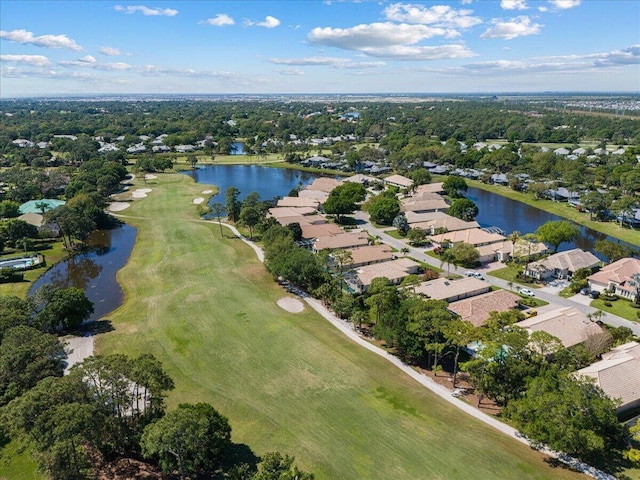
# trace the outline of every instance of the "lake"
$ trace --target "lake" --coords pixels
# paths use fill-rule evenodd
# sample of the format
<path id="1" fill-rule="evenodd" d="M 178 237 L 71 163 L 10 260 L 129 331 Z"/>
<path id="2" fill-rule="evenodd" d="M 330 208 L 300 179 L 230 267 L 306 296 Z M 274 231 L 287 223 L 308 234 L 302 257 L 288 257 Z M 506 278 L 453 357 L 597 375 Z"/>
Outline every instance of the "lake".
<path id="1" fill-rule="evenodd" d="M 29 295 L 35 293 L 42 285 L 51 284 L 57 288 L 67 288 L 71 287 L 82 288 L 88 298 L 94 305 L 94 312 L 87 321 L 94 321 L 100 319 L 114 310 L 122 304 L 123 296 L 122 289 L 116 279 L 117 272 L 127 263 L 135 242 L 137 231 L 134 227 L 124 225 L 116 229 L 96 231 L 92 233 L 88 241 L 91 250 L 68 259 L 55 265 L 34 283 L 29 291 Z"/>
<path id="2" fill-rule="evenodd" d="M 290 169 L 276 168 L 254 165 L 213 165 L 198 168 L 194 170 L 184 171 L 182 173 L 190 176 L 197 182 L 201 184 L 214 185 L 219 188 L 219 193 L 210 199 L 210 203 L 219 202 L 224 203 L 224 196 L 227 188 L 232 186 L 240 189 L 240 200 L 244 199 L 248 194 L 255 191 L 259 193 L 261 200 L 269 200 L 277 196 L 283 197 L 300 184 L 305 185 L 310 183 L 320 175 Z"/>
<path id="3" fill-rule="evenodd" d="M 495 226 L 505 231 L 507 235 L 518 230 L 521 234 L 532 233 L 541 225 L 548 221 L 565 220 L 560 217 L 545 211 L 517 201 L 496 194 L 469 186 L 466 197 L 478 205 L 479 214 L 476 219 L 482 227 Z M 562 243 L 558 250 L 563 251 L 578 248 L 591 251 L 601 259 L 606 259 L 594 250 L 596 241 L 605 239 L 619 243 L 625 243 L 594 230 L 581 226 L 581 237 L 570 243 Z"/>

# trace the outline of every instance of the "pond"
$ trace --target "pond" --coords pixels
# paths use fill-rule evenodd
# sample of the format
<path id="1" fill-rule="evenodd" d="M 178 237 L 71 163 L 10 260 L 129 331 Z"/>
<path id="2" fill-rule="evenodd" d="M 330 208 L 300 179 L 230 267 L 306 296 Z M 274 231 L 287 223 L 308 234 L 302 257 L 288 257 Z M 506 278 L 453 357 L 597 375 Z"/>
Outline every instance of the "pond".
<path id="1" fill-rule="evenodd" d="M 466 197 L 478 205 L 479 214 L 476 219 L 482 227 L 496 226 L 505 231 L 507 235 L 518 230 L 521 234 L 532 233 L 541 225 L 548 221 L 563 220 L 561 217 L 523 203 L 496 194 L 469 186 Z M 560 244 L 559 251 L 564 251 L 576 248 L 591 251 L 601 259 L 606 259 L 594 250 L 596 241 L 605 239 L 619 243 L 625 243 L 586 227 L 581 227 L 581 236 L 573 242 Z"/>
<path id="2" fill-rule="evenodd" d="M 243 200 L 251 192 L 259 192 L 261 200 L 269 200 L 277 196 L 284 197 L 294 188 L 301 184 L 305 185 L 311 182 L 320 175 L 290 169 L 276 168 L 254 165 L 213 165 L 198 168 L 194 170 L 181 172 L 190 176 L 197 182 L 201 184 L 214 185 L 219 188 L 219 193 L 211 198 L 210 203 L 219 202 L 224 203 L 224 196 L 227 188 L 232 186 L 240 189 L 240 200 Z"/>
<path id="3" fill-rule="evenodd" d="M 77 255 L 57 264 L 49 270 L 32 285 L 28 295 L 34 294 L 42 285 L 51 284 L 57 288 L 67 288 L 71 287 L 82 288 L 88 298 L 94 305 L 94 312 L 87 321 L 94 321 L 100 319 L 114 310 L 122 304 L 123 296 L 122 289 L 116 279 L 117 272 L 127 263 L 135 242 L 137 230 L 129 225 L 124 225 L 116 229 L 96 231 L 91 234 L 88 242 L 91 247 L 90 251 Z"/>

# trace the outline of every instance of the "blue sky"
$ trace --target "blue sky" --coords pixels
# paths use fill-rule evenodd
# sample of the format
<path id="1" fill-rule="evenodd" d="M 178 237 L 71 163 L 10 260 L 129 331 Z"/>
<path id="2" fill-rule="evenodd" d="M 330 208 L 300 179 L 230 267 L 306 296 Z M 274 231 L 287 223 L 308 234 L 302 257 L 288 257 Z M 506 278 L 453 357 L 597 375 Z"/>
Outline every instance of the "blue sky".
<path id="1" fill-rule="evenodd" d="M 582 91 L 640 91 L 640 0 L 520 0 L 390 1 L 313 0 L 259 1 L 66 1 L 0 0 L 0 97 L 40 95 L 107 93 L 428 93 Z"/>

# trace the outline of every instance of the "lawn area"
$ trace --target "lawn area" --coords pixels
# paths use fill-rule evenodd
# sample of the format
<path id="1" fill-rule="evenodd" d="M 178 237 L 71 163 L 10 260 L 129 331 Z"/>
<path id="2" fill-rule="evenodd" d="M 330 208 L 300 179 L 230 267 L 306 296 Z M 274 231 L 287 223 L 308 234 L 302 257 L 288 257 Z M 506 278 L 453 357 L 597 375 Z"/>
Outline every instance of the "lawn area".
<path id="1" fill-rule="evenodd" d="M 479 181 L 466 179 L 467 185 L 483 190 L 492 192 L 497 194 L 526 204 L 539 209 L 549 212 L 610 236 L 624 241 L 632 245 L 640 246 L 640 232 L 628 228 L 624 228 L 614 222 L 603 222 L 593 221 L 589 219 L 589 214 L 577 211 L 566 203 L 556 202 L 549 200 L 537 200 L 530 194 L 514 191 L 507 187 L 494 185 L 485 184 Z"/>
<path id="2" fill-rule="evenodd" d="M 516 267 L 508 266 L 503 268 L 487 272 L 487 274 L 504 280 L 508 282 L 512 282 L 515 284 L 524 286 L 527 288 L 540 288 L 540 286 L 534 283 L 527 283 L 517 278 L 518 268 Z"/>
<path id="3" fill-rule="evenodd" d="M 498 479 L 554 479 L 583 478 L 575 473 L 549 466 L 541 454 L 487 427 L 444 402 L 379 357 L 347 340 L 341 333 L 307 307 L 302 314 L 289 314 L 277 306 L 276 301 L 286 294 L 266 272 L 251 249 L 235 237 L 221 239 L 217 224 L 198 220 L 191 200 L 203 189 L 185 175 L 160 175 L 148 198 L 137 200 L 124 214 L 124 220 L 138 228 L 138 239 L 129 263 L 118 275 L 126 297 L 124 305 L 109 316 L 115 330 L 97 337 L 97 349 L 103 354 L 126 352 L 131 357 L 147 351 L 156 355 L 176 382 L 176 390 L 167 398 L 170 408 L 181 402 L 209 401 L 231 420 L 234 441 L 249 445 L 258 456 L 273 449 L 292 454 L 303 469 L 313 471 L 318 479 Z"/>
<path id="4" fill-rule="evenodd" d="M 631 321 L 640 322 L 640 317 L 637 316 L 640 309 L 632 308 L 631 305 L 631 301 L 618 298 L 620 299 L 610 302 L 612 307 L 605 306 L 605 301 L 601 299 L 593 300 L 590 305 L 600 310 L 614 314 Z"/>
<path id="5" fill-rule="evenodd" d="M 48 268 L 65 259 L 68 255 L 64 249 L 61 241 L 51 242 L 51 248 L 39 251 L 45 258 L 46 266 L 24 272 L 24 279 L 20 282 L 0 284 L 0 295 L 14 295 L 22 298 L 26 298 L 31 285 L 41 276 L 45 273 Z M 10 255 L 3 255 L 0 259 L 5 258 L 10 258 L 22 256 L 22 254 L 15 253 Z"/>
<path id="6" fill-rule="evenodd" d="M 21 444 L 15 440 L 0 448 L 0 479 L 13 480 L 44 480 L 47 478 L 38 471 L 38 465 L 30 456 L 28 452 L 24 451 L 20 451 Z"/>

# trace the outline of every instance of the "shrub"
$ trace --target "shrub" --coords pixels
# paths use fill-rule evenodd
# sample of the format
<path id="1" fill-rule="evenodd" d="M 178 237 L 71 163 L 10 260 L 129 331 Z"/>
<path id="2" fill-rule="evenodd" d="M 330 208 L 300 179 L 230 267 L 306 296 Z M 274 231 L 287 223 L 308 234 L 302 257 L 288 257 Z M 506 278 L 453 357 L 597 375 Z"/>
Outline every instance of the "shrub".
<path id="1" fill-rule="evenodd" d="M 426 268 L 424 273 L 421 278 L 425 281 L 433 280 L 437 278 L 439 278 L 439 274 L 433 270 Z"/>
<path id="2" fill-rule="evenodd" d="M 609 301 L 605 301 L 604 304 L 604 306 L 608 307 L 612 307 L 612 303 Z"/>

